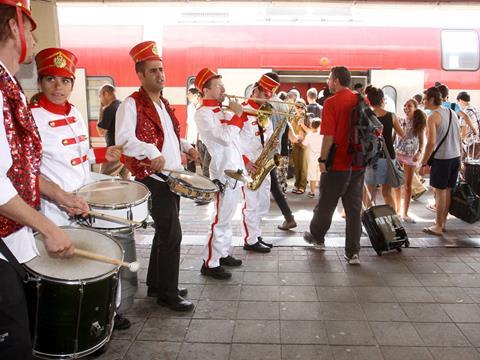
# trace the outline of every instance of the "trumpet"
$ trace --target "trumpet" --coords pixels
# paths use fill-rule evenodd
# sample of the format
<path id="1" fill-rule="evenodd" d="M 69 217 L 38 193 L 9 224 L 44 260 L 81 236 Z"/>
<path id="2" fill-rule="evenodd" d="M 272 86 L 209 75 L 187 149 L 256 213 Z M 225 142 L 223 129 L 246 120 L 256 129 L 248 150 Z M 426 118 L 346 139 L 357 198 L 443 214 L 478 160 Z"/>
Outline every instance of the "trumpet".
<path id="1" fill-rule="evenodd" d="M 245 100 L 262 101 L 266 101 L 270 103 L 280 103 L 289 105 L 289 104 L 283 101 L 279 100 L 272 100 L 257 98 L 240 96 L 234 95 L 225 94 L 223 95 L 229 99 L 229 100 L 232 99 L 236 100 L 237 99 Z"/>

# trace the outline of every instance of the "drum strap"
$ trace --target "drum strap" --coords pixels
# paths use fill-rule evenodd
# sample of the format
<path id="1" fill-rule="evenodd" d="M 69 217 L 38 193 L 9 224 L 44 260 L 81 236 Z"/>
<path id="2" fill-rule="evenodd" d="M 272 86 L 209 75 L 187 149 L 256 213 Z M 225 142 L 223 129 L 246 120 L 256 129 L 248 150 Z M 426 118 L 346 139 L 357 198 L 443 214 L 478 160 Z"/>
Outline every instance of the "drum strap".
<path id="1" fill-rule="evenodd" d="M 26 281 L 28 279 L 28 275 L 26 271 L 18 261 L 11 251 L 10 250 L 5 243 L 1 237 L 0 240 L 0 251 L 8 261 L 13 267 L 19 276 L 22 281 Z"/>

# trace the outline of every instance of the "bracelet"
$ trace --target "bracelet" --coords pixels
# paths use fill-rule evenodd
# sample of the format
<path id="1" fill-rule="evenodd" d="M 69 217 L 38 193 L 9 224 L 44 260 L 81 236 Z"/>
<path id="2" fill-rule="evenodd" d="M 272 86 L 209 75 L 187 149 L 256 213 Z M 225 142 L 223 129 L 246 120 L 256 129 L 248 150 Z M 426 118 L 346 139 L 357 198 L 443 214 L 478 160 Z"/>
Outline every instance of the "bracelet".
<path id="1" fill-rule="evenodd" d="M 321 165 L 321 163 L 325 164 L 326 162 L 326 160 L 319 158 L 318 157 L 318 161 Z"/>

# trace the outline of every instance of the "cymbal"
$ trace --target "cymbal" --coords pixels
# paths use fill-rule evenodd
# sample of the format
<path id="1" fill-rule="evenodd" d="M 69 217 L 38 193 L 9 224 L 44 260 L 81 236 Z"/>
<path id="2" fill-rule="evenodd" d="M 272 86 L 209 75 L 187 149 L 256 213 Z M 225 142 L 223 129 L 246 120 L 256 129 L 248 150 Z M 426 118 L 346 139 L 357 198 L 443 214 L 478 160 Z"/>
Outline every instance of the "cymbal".
<path id="1" fill-rule="evenodd" d="M 235 170 L 229 169 L 225 169 L 227 170 L 224 170 L 225 175 L 236 180 L 246 183 L 252 182 L 253 181 L 250 176 L 249 177 L 246 173 L 245 175 L 241 169 Z"/>

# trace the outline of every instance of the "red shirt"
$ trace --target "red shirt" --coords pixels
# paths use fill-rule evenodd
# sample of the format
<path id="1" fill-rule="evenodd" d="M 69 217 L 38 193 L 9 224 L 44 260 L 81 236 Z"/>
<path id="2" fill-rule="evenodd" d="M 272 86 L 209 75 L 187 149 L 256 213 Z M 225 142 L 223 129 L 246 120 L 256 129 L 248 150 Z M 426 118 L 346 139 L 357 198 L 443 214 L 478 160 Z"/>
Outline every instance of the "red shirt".
<path id="1" fill-rule="evenodd" d="M 358 100 L 357 95 L 349 89 L 342 89 L 329 98 L 325 100 L 322 118 L 321 129 L 320 134 L 327 136 L 333 136 L 333 141 L 337 146 L 334 160 L 332 170 L 339 171 L 346 171 L 351 168 L 352 156 L 348 151 L 349 145 L 349 130 L 350 116 L 353 109 L 357 104 Z"/>

